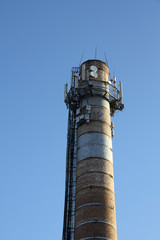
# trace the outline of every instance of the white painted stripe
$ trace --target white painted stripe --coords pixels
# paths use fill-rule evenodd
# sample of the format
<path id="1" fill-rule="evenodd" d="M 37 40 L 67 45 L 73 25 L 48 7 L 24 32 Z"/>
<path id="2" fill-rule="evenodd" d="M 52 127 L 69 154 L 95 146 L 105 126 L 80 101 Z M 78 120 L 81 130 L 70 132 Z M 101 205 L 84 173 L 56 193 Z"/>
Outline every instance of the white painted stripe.
<path id="1" fill-rule="evenodd" d="M 116 229 L 115 225 L 112 224 L 108 222 L 104 221 L 101 221 L 96 220 L 92 221 L 87 221 L 79 224 L 74 228 L 76 229 L 81 226 L 86 225 L 84 224 L 97 223 L 103 223 L 109 225 L 110 225 Z"/>
<path id="2" fill-rule="evenodd" d="M 82 147 L 89 144 L 89 145 L 94 144 L 103 145 L 111 149 L 112 149 L 112 139 L 108 136 L 102 133 L 90 132 L 92 133 L 86 133 L 82 135 L 78 138 L 78 148 Z"/>
<path id="3" fill-rule="evenodd" d="M 81 240 L 87 240 L 92 239 L 96 239 L 109 240 L 113 240 L 105 237 L 97 236 L 93 236 L 95 237 L 88 237 L 80 239 Z"/>
<path id="4" fill-rule="evenodd" d="M 85 204 L 84 204 L 76 208 L 76 210 L 77 210 L 83 207 L 88 206 L 96 206 L 94 205 L 98 206 L 96 205 L 100 206 L 98 205 L 105 206 L 106 206 L 106 204 L 100 203 L 87 203 Z"/>
<path id="5" fill-rule="evenodd" d="M 86 105 L 86 102 L 87 100 L 87 104 L 92 105 L 94 105 L 104 107 L 108 109 L 110 112 L 110 105 L 108 101 L 100 96 L 101 97 L 95 96 L 91 97 L 89 97 L 81 100 L 81 105 L 82 107 Z"/>
<path id="6" fill-rule="evenodd" d="M 77 159 L 78 162 L 84 159 L 89 158 L 102 158 L 108 160 L 112 163 L 113 163 L 113 154 L 111 149 L 103 145 L 93 144 L 91 145 L 87 145 L 82 147 L 78 149 L 77 154 L 78 158 Z"/>

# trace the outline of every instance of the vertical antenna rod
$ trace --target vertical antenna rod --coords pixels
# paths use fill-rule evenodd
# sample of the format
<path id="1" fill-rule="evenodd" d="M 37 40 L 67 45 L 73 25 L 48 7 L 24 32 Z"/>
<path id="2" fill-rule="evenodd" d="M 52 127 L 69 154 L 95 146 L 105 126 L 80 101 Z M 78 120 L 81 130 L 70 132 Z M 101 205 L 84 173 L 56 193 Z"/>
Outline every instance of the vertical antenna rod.
<path id="1" fill-rule="evenodd" d="M 97 57 L 97 46 L 96 44 L 95 53 L 95 60 Z"/>
<path id="2" fill-rule="evenodd" d="M 84 54 L 85 50 L 83 50 L 82 55 L 80 60 L 79 67 L 80 67 Z"/>

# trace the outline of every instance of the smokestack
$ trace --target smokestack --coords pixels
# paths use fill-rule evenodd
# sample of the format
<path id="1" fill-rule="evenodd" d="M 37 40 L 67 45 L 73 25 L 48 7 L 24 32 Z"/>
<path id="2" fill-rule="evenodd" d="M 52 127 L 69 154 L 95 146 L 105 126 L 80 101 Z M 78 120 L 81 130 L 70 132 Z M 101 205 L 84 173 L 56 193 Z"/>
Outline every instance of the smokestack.
<path id="1" fill-rule="evenodd" d="M 117 89 L 115 82 L 112 84 L 109 80 L 109 70 L 107 64 L 99 60 L 88 60 L 81 65 L 80 68 L 72 68 L 72 83 L 77 86 L 73 88 L 65 95 L 65 101 L 69 108 L 69 119 L 67 157 L 66 180 L 65 208 L 64 217 L 63 240 L 83 240 L 98 239 L 117 240 L 116 216 L 115 211 L 114 178 L 113 171 L 113 154 L 112 149 L 113 123 L 111 123 L 111 118 L 116 110 L 122 110 L 124 106 L 122 103 L 122 84 L 120 84 L 120 90 Z"/>

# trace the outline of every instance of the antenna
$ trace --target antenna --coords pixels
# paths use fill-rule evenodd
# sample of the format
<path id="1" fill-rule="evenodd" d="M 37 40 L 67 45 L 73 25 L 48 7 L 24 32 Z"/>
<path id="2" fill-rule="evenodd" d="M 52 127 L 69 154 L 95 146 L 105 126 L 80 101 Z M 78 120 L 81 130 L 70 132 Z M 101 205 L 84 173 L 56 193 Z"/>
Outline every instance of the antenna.
<path id="1" fill-rule="evenodd" d="M 116 76 L 116 68 L 114 66 L 113 72 L 113 76 Z"/>
<path id="2" fill-rule="evenodd" d="M 95 52 L 95 60 L 97 57 L 97 45 L 96 43 Z"/>
<path id="3" fill-rule="evenodd" d="M 110 67 L 108 66 L 108 62 L 107 57 L 105 52 L 104 54 L 107 66 Z"/>
<path id="4" fill-rule="evenodd" d="M 122 103 L 123 100 L 123 92 L 122 83 L 123 82 L 119 81 L 119 89 L 120 93 L 119 98 Z"/>
<path id="5" fill-rule="evenodd" d="M 85 50 L 84 49 L 80 60 L 79 67 L 80 67 L 84 54 Z"/>
<path id="6" fill-rule="evenodd" d="M 106 62 L 106 63 L 109 69 L 109 66 L 106 54 L 105 52 L 104 54 Z M 111 75 L 109 70 L 109 76 L 111 80 Z"/>

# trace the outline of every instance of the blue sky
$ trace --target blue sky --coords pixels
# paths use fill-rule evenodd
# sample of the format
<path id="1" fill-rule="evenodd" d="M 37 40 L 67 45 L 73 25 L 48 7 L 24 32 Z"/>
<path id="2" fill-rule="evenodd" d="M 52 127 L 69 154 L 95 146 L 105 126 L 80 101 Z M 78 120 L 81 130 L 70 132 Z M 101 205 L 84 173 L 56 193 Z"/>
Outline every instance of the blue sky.
<path id="1" fill-rule="evenodd" d="M 160 176 L 159 172 L 160 166 L 159 158 L 160 154 L 160 115 L 159 111 L 160 81 L 159 75 L 160 65 L 160 0 L 137 0 L 133 1 L 123 0 L 98 0 L 65 1 L 43 0 L 0 0 L 0 131 L 0 239 L 5 240 L 61 240 L 62 232 L 64 199 L 65 163 L 67 124 L 67 111 L 63 100 L 64 84 L 70 81 L 71 67 L 78 66 L 83 50 L 85 50 L 83 61 L 94 58 L 96 44 L 97 46 L 97 59 L 104 60 L 104 51 L 108 59 L 111 75 L 116 75 L 118 80 L 123 81 L 125 109 L 113 117 L 115 134 L 113 143 L 117 223 L 119 240 L 151 239 L 160 240 L 159 220 L 160 212 Z"/>

